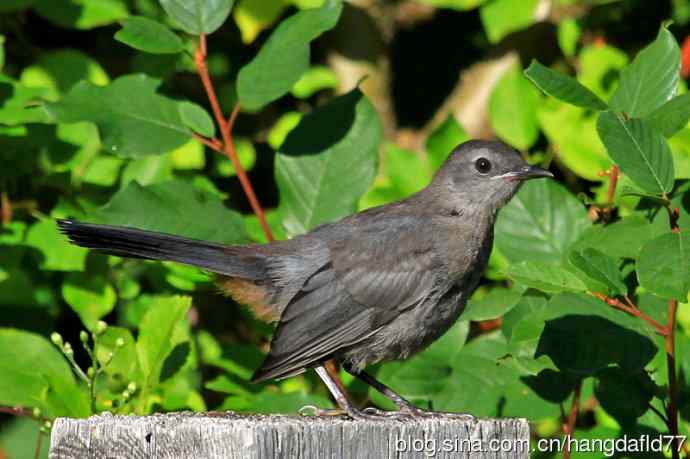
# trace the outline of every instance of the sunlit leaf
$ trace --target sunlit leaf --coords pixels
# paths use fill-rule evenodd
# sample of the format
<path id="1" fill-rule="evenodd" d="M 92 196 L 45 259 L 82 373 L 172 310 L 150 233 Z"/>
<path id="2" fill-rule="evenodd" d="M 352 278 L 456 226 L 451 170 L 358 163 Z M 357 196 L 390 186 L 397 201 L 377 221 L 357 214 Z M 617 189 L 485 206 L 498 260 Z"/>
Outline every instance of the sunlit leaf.
<path id="1" fill-rule="evenodd" d="M 183 30 L 191 34 L 195 35 L 212 33 L 224 23 L 228 16 L 235 0 L 160 0 L 162 7 Z"/>
<path id="2" fill-rule="evenodd" d="M 680 50 L 674 37 L 664 25 L 660 30 L 656 40 L 642 50 L 630 65 L 623 69 L 618 88 L 610 100 L 610 105 L 614 110 L 623 112 L 629 117 L 645 117 L 672 98 L 675 93 L 680 71 Z"/>
<path id="3" fill-rule="evenodd" d="M 663 298 L 673 298 L 686 303 L 690 286 L 690 235 L 685 231 L 674 233 L 669 232 L 646 243 L 641 251 L 637 265 L 637 272 L 639 280 L 641 286 Z"/>
<path id="4" fill-rule="evenodd" d="M 597 130 L 612 159 L 620 166 L 622 172 L 629 176 L 638 186 L 645 190 L 659 194 L 670 192 L 674 182 L 674 168 L 670 149 L 664 137 L 658 132 L 650 127 L 645 121 L 635 118 L 626 120 L 620 115 L 608 111 L 600 114 L 597 124 Z"/>
<path id="5" fill-rule="evenodd" d="M 106 87 L 100 87 L 84 82 L 75 85 L 60 102 L 46 105 L 45 110 L 58 122 L 92 121 L 98 126 L 104 148 L 113 153 L 124 156 L 136 156 L 165 153 L 187 142 L 191 136 L 191 132 L 181 119 L 177 101 L 155 93 L 160 82 L 143 75 L 128 75 L 119 78 Z"/>
<path id="6" fill-rule="evenodd" d="M 580 83 L 576 79 L 546 67 L 534 60 L 525 72 L 526 76 L 545 93 L 551 96 L 573 105 L 594 110 L 604 110 L 608 107 L 601 99 Z"/>
<path id="7" fill-rule="evenodd" d="M 551 180 L 533 180 L 524 184 L 518 193 L 499 213 L 496 224 L 495 242 L 507 259 L 513 263 L 526 260 L 551 264 L 558 264 L 565 260 L 570 247 L 590 225 L 585 208 L 577 199 L 562 186 Z"/>
<path id="8" fill-rule="evenodd" d="M 164 25 L 148 18 L 137 16 L 131 16 L 123 21 L 122 25 L 122 29 L 117 32 L 113 38 L 135 49 L 146 52 L 156 54 L 165 54 L 181 52 L 184 48 L 182 40 L 173 32 Z"/>
<path id="9" fill-rule="evenodd" d="M 324 32 L 335 26 L 342 8 L 340 0 L 328 0 L 322 8 L 300 11 L 282 22 L 274 31 L 253 60 L 239 70 L 237 84 L 237 92 L 242 106 L 248 109 L 258 109 L 288 92 L 309 67 L 310 55 L 309 43 Z"/>
<path id="10" fill-rule="evenodd" d="M 356 89 L 303 117 L 297 127 L 289 133 L 276 158 L 276 178 L 281 195 L 281 204 L 285 217 L 284 223 L 292 234 L 302 233 L 322 223 L 333 221 L 355 211 L 358 200 L 367 189 L 375 175 L 378 158 L 378 148 L 382 135 L 382 126 L 376 110 L 362 93 Z"/>

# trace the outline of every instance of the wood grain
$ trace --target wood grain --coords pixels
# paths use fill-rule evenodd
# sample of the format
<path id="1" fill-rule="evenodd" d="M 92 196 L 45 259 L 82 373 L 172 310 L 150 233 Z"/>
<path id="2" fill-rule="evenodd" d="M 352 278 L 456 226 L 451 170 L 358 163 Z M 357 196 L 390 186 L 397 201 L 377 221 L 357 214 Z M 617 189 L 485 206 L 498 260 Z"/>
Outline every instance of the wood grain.
<path id="1" fill-rule="evenodd" d="M 205 413 L 199 414 L 184 412 L 141 417 L 104 414 L 86 419 L 59 418 L 55 421 L 51 437 L 50 459 L 92 458 L 207 458 L 211 459 L 326 458 L 366 459 L 371 458 L 525 458 L 529 458 L 529 426 L 525 419 L 478 419 L 463 415 L 439 414 L 421 419 L 360 421 L 353 421 L 344 417 L 305 417 L 274 415 L 243 415 L 232 413 Z M 513 450 L 489 451 L 499 449 L 501 439 L 517 446 Z"/>

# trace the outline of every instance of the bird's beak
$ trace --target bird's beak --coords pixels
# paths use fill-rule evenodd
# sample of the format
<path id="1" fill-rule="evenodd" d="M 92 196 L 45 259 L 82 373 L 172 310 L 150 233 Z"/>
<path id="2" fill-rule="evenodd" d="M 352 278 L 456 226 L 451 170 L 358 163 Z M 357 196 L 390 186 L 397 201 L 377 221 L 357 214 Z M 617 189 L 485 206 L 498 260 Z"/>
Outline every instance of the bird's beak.
<path id="1" fill-rule="evenodd" d="M 539 167 L 533 166 L 525 166 L 518 169 L 519 170 L 510 171 L 501 175 L 492 177 L 496 179 L 500 178 L 514 180 L 526 180 L 536 178 L 546 177 L 553 178 L 553 174 L 547 170 Z"/>

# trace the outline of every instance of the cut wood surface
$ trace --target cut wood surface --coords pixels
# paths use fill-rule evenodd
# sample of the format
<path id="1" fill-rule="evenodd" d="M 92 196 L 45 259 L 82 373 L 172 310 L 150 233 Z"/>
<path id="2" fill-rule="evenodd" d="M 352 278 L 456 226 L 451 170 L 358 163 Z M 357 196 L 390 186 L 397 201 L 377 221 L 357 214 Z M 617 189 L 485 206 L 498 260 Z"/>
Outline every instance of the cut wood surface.
<path id="1" fill-rule="evenodd" d="M 104 414 L 85 419 L 60 418 L 55 421 L 51 437 L 50 459 L 91 458 L 231 458 L 235 459 L 300 458 L 343 458 L 362 459 L 430 457 L 443 458 L 529 458 L 529 425 L 525 419 L 481 419 L 468 416 L 441 413 L 423 418 L 400 420 L 389 419 L 381 420 L 354 421 L 344 417 L 318 417 L 275 415 L 251 415 L 228 412 L 220 413 L 194 413 L 182 412 L 141 417 Z"/>

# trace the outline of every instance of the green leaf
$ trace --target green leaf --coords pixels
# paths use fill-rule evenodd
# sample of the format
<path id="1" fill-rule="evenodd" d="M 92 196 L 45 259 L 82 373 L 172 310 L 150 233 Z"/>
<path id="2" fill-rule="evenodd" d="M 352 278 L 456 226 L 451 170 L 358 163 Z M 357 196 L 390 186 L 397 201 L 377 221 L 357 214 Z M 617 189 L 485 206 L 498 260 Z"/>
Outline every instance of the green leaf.
<path id="1" fill-rule="evenodd" d="M 375 175 L 378 158 L 378 149 L 382 136 L 382 124 L 375 109 L 358 88 L 305 115 L 297 127 L 289 133 L 276 158 L 276 178 L 280 192 L 282 210 L 285 216 L 285 225 L 292 234 L 302 233 L 322 223 L 336 220 L 355 211 L 359 199 L 369 186 Z"/>
<path id="2" fill-rule="evenodd" d="M 291 90 L 291 93 L 296 97 L 304 99 L 310 97 L 318 91 L 326 89 L 333 89 L 337 88 L 339 81 L 335 72 L 328 67 L 324 66 L 316 66 L 307 70 L 295 84 Z"/>
<path id="3" fill-rule="evenodd" d="M 391 185 L 398 191 L 398 199 L 406 197 L 419 191 L 429 184 L 432 176 L 428 166 L 423 160 L 418 153 L 398 147 L 390 143 L 386 149 L 384 161 L 385 175 L 390 181 Z"/>
<path id="4" fill-rule="evenodd" d="M 85 183 L 93 184 L 108 187 L 114 185 L 117 181 L 120 169 L 124 161 L 123 159 L 117 157 L 107 156 L 98 156 L 91 161 L 90 161 L 83 171 L 82 180 Z"/>
<path id="5" fill-rule="evenodd" d="M 92 121 L 98 126 L 104 148 L 113 153 L 123 156 L 135 157 L 144 155 L 165 153 L 186 143 L 191 137 L 191 132 L 183 122 L 178 109 L 179 103 L 155 92 L 160 82 L 143 75 L 128 75 L 119 78 L 106 87 L 99 87 L 86 82 L 82 82 L 74 86 L 59 103 L 46 104 L 45 110 L 56 122 L 69 123 L 80 121 Z"/>
<path id="6" fill-rule="evenodd" d="M 38 103 L 44 98 L 50 95 L 50 92 L 44 88 L 29 88 L 1 74 L 0 75 L 0 125 L 7 125 L 11 126 L 29 123 L 40 123 L 47 122 L 49 119 L 43 111 L 33 106 Z"/>
<path id="7" fill-rule="evenodd" d="M 109 375 L 121 381 L 132 381 L 141 382 L 139 372 L 136 344 L 130 330 L 122 327 L 113 326 L 109 326 L 106 330 L 104 334 L 98 337 L 96 349 L 96 356 L 98 360 L 104 367 L 104 372 Z M 118 347 L 116 342 L 120 339 L 124 341 L 124 345 Z"/>
<path id="8" fill-rule="evenodd" d="M 538 113 L 541 128 L 551 145 L 557 145 L 555 152 L 558 158 L 572 172 L 583 178 L 592 181 L 601 181 L 605 178 L 600 173 L 609 169 L 613 163 L 609 157 L 596 131 L 596 119 L 595 112 L 564 103 L 552 98 L 547 98 L 543 101 Z"/>
<path id="9" fill-rule="evenodd" d="M 525 260 L 550 264 L 558 263 L 564 261 L 571 246 L 591 224 L 587 216 L 585 207 L 563 186 L 551 180 L 534 180 L 525 183 L 517 194 L 499 213 L 496 223 L 496 244 L 504 256 L 513 263 Z"/>
<path id="10" fill-rule="evenodd" d="M 570 58 L 574 57 L 576 52 L 578 42 L 582 33 L 581 28 L 576 19 L 568 18 L 559 22 L 557 32 L 559 45 L 564 55 Z"/>
<path id="11" fill-rule="evenodd" d="M 676 299 L 683 303 L 687 302 L 688 294 L 690 290 L 690 234 L 686 231 L 675 233 L 666 233 L 646 243 L 641 250 L 637 266 L 637 272 L 640 285 L 649 291 L 663 298 L 671 298 Z"/>
<path id="12" fill-rule="evenodd" d="M 425 401 L 436 396 L 448 382 L 452 372 L 451 365 L 461 351 L 467 339 L 469 331 L 469 323 L 465 321 L 459 321 L 425 350 L 404 363 L 400 362 L 392 362 L 383 366 L 377 375 L 380 380 L 389 385 L 413 401 Z M 369 390 L 373 400 L 384 406 L 391 406 L 390 402 L 374 390 Z"/>
<path id="13" fill-rule="evenodd" d="M 501 328 L 504 335 L 513 347 L 520 341 L 525 341 L 522 337 L 527 335 L 528 341 L 534 339 L 534 335 L 529 333 L 525 334 L 520 330 L 524 327 L 520 324 L 529 324 L 531 330 L 533 324 L 530 320 L 531 317 L 548 307 L 547 298 L 540 293 L 528 290 L 519 300 L 515 306 L 502 317 Z M 528 357 L 532 358 L 536 343 L 535 342 Z M 516 357 L 522 356 L 519 352 Z"/>
<path id="14" fill-rule="evenodd" d="M 428 154 L 431 167 L 434 172 L 439 169 L 446 160 L 452 151 L 459 145 L 469 139 L 468 135 L 452 115 L 449 115 L 444 122 L 440 125 L 431 133 L 426 142 L 425 147 Z"/>
<path id="15" fill-rule="evenodd" d="M 206 137 L 215 137 L 215 125 L 208 112 L 199 105 L 186 101 L 179 103 L 180 115 L 183 123 L 192 130 Z"/>
<path id="16" fill-rule="evenodd" d="M 41 253 L 41 259 L 40 266 L 43 270 L 66 271 L 83 271 L 87 250 L 68 243 L 67 239 L 59 232 L 55 223 L 52 219 L 46 218 L 35 224 L 28 230 L 25 244 L 38 249 Z"/>
<path id="17" fill-rule="evenodd" d="M 565 291 L 586 291 L 586 286 L 575 274 L 564 268 L 557 265 L 550 264 L 534 261 L 525 261 L 509 266 L 506 274 L 517 282 L 529 287 L 549 293 L 559 293 Z"/>
<path id="18" fill-rule="evenodd" d="M 662 135 L 650 127 L 645 121 L 638 119 L 626 120 L 621 116 L 609 111 L 600 114 L 597 123 L 597 130 L 612 159 L 620 166 L 622 172 L 629 176 L 639 187 L 647 191 L 661 194 L 671 191 L 674 181 L 674 168 L 670 148 Z"/>
<path id="19" fill-rule="evenodd" d="M 654 383 L 646 372 L 641 371 L 636 374 L 630 375 L 618 368 L 608 368 L 598 374 L 596 379 L 595 394 L 597 399 L 603 408 L 625 427 L 633 427 L 639 417 L 649 410 L 649 404 L 654 396 L 655 388 Z"/>
<path id="20" fill-rule="evenodd" d="M 492 412 L 485 413 L 492 416 L 527 416 L 530 421 L 555 418 L 559 412 L 558 404 L 544 399 L 532 388 L 527 384 L 529 374 L 514 358 L 506 357 L 510 349 L 501 336 L 497 333 L 486 338 L 472 341 L 465 348 L 461 359 L 455 363 L 459 379 L 450 390 L 444 393 L 453 406 L 452 411 L 463 411 L 463 403 L 473 407 L 487 403 Z M 471 381 L 472 387 L 488 386 L 477 391 L 477 396 L 473 393 L 460 394 L 461 381 Z M 478 362 L 478 368 L 474 369 L 474 362 Z M 496 378 L 495 382 L 485 378 Z"/>
<path id="21" fill-rule="evenodd" d="M 173 180 L 173 164 L 170 155 L 157 155 L 155 156 L 146 156 L 128 161 L 122 172 L 121 183 L 123 189 L 135 179 L 139 184 L 144 186 L 162 182 Z"/>
<path id="22" fill-rule="evenodd" d="M 33 9 L 38 14 L 49 21 L 61 27 L 79 29 L 90 29 L 110 24 L 127 17 L 128 13 L 127 8 L 124 1 L 120 0 L 35 0 Z"/>
<path id="23" fill-rule="evenodd" d="M 96 85 L 101 86 L 107 85 L 110 81 L 108 74 L 97 61 L 83 52 L 73 49 L 61 49 L 45 53 L 42 53 L 36 62 L 30 66 L 23 69 L 20 80 L 24 86 L 35 88 L 50 88 L 51 93 L 44 96 L 47 100 L 54 101 L 59 99 L 61 95 L 66 93 L 76 84 L 82 80 L 86 80 Z"/>
<path id="24" fill-rule="evenodd" d="M 534 59 L 525 73 L 530 80 L 546 94 L 573 105 L 593 110 L 607 110 L 607 105 L 598 96 L 577 81 L 576 79 L 551 69 L 542 65 Z"/>
<path id="25" fill-rule="evenodd" d="M 259 34 L 267 28 L 273 25 L 280 17 L 289 6 L 290 2 L 278 1 L 274 1 L 238 0 L 233 10 L 233 17 L 241 33 L 243 43 L 248 44 L 253 43 Z M 320 6 L 323 1 L 317 1 L 318 5 L 310 7 Z"/>
<path id="26" fill-rule="evenodd" d="M 520 67 L 516 64 L 503 75 L 492 91 L 489 100 L 489 114 L 492 127 L 500 138 L 519 149 L 526 150 L 533 145 L 537 139 L 539 132 L 536 112 L 539 95 L 537 91 L 522 74 Z"/>
<path id="27" fill-rule="evenodd" d="M 226 209 L 220 199 L 183 181 L 178 180 L 147 186 L 141 186 L 136 182 L 132 182 L 114 195 L 110 202 L 100 209 L 89 215 L 90 219 L 98 223 L 127 226 L 147 230 L 169 233 L 196 239 L 229 244 L 246 242 L 247 238 L 241 216 L 236 212 Z"/>
<path id="28" fill-rule="evenodd" d="M 461 11 L 470 10 L 475 8 L 485 3 L 487 0 L 421 0 L 421 2 L 426 4 L 438 7 L 455 9 Z"/>
<path id="29" fill-rule="evenodd" d="M 526 318 L 529 329 L 523 328 L 521 337 L 523 341 L 531 338 L 536 347 L 534 357 L 545 355 L 549 357 L 560 370 L 579 374 L 590 375 L 612 366 L 617 366 L 628 373 L 636 373 L 651 361 L 657 351 L 654 330 L 644 322 L 607 306 L 602 302 L 586 294 L 563 293 L 552 298 L 547 307 L 539 313 Z M 515 327 L 512 333 L 515 337 L 516 331 Z"/>
<path id="30" fill-rule="evenodd" d="M 117 298 L 116 293 L 113 287 L 104 277 L 89 275 L 82 273 L 70 273 L 62 284 L 62 295 L 64 299 L 79 316 L 87 329 L 93 331 L 98 320 L 110 313 L 115 305 Z"/>
<path id="31" fill-rule="evenodd" d="M 676 40 L 666 27 L 662 27 L 655 41 L 643 49 L 629 66 L 623 69 L 618 87 L 610 101 L 610 105 L 614 110 L 624 112 L 629 118 L 636 118 L 645 117 L 673 97 L 679 79 L 680 61 L 680 51 Z"/>
<path id="32" fill-rule="evenodd" d="M 204 169 L 206 163 L 206 159 L 204 151 L 204 145 L 197 141 L 191 141 L 170 153 L 170 164 L 177 170 L 200 170 Z M 208 180 L 205 176 L 198 175 L 193 178 L 193 183 L 198 184 L 200 179 Z M 239 155 L 239 149 L 236 144 L 236 150 L 238 150 L 238 157 Z M 221 158 L 227 161 L 226 157 Z M 240 155 L 240 160 L 242 163 L 242 158 Z M 204 188 L 202 185 L 200 188 Z M 212 191 L 210 188 L 208 191 Z"/>
<path id="33" fill-rule="evenodd" d="M 191 305 L 191 297 L 174 296 L 166 298 L 159 297 L 145 313 L 139 326 L 139 336 L 137 342 L 137 351 L 140 366 L 144 376 L 144 383 L 145 387 L 155 384 L 159 381 L 164 362 L 174 347 L 173 333 L 177 324 L 182 321 Z"/>
<path id="34" fill-rule="evenodd" d="M 471 321 L 479 321 L 495 319 L 502 316 L 512 309 L 519 301 L 524 293 L 524 289 L 517 287 L 509 288 L 497 287 L 492 289 L 485 295 L 480 298 L 476 299 L 476 292 L 468 302 L 462 314 L 462 320 Z"/>
<path id="35" fill-rule="evenodd" d="M 612 293 L 615 295 L 625 295 L 627 292 L 627 288 L 623 281 L 622 275 L 614 259 L 599 250 L 592 248 L 588 248 L 581 251 L 575 251 L 571 252 L 569 259 L 572 264 L 592 279 L 604 285 L 607 289 L 606 293 Z"/>
<path id="36" fill-rule="evenodd" d="M 0 435 L 0 445 L 4 451 L 11 451 L 14 457 L 42 459 L 49 459 L 50 439 L 48 435 L 42 435 L 40 440 L 36 438 L 39 427 L 36 420 L 29 417 L 16 417 L 7 420 Z M 35 453 L 40 447 L 40 455 Z"/>
<path id="37" fill-rule="evenodd" d="M 3 371 L 3 378 L 0 378 L 0 404 L 7 406 L 11 406 L 34 407 L 43 406 L 43 397 L 49 386 L 47 380 L 32 369 L 26 368 L 17 368 L 17 361 L 11 367 L 2 355 L 0 355 L 0 370 Z"/>
<path id="38" fill-rule="evenodd" d="M 638 215 L 633 215 L 608 225 L 594 225 L 583 232 L 581 237 L 573 246 L 573 250 L 581 250 L 589 248 L 593 248 L 606 253 L 611 257 L 636 259 L 641 248 L 648 240 L 666 232 L 668 224 L 664 221 L 652 224 L 645 218 Z"/>
<path id="39" fill-rule="evenodd" d="M 341 0 L 327 0 L 322 8 L 300 11 L 282 22 L 273 32 L 256 57 L 249 63 L 240 69 L 237 81 L 237 93 L 242 106 L 250 110 L 256 110 L 289 92 L 309 66 L 310 58 L 310 42 L 336 25 L 342 8 Z"/>
<path id="40" fill-rule="evenodd" d="M 648 115 L 645 118 L 651 127 L 661 132 L 665 137 L 670 138 L 679 131 L 687 126 L 690 116 L 690 92 L 675 97 L 653 111 Z"/>
<path id="41" fill-rule="evenodd" d="M 161 382 L 170 379 L 182 369 L 188 360 L 190 353 L 190 345 L 189 341 L 184 341 L 176 345 L 165 359 L 161 371 L 160 378 Z"/>
<path id="42" fill-rule="evenodd" d="M 271 128 L 267 138 L 268 143 L 273 149 L 278 150 L 289 133 L 291 131 L 298 125 L 303 115 L 300 112 L 290 111 L 282 114 Z"/>
<path id="43" fill-rule="evenodd" d="M 14 405 L 10 398 L 26 398 L 27 406 L 41 407 L 47 416 L 61 416 L 84 417 L 89 415 L 88 400 L 84 388 L 77 385 L 69 365 L 58 349 L 42 336 L 29 332 L 8 328 L 0 328 L 0 369 L 3 375 L 3 382 L 14 382 L 21 385 L 12 388 L 12 392 L 0 391 L 0 405 Z M 43 391 L 40 395 L 35 392 L 41 385 L 47 386 L 48 391 Z M 21 363 L 30 363 L 30 368 Z"/>
<path id="44" fill-rule="evenodd" d="M 4 0 L 0 6 L 0 12 L 10 12 L 25 9 L 31 6 L 36 0 Z"/>
<path id="45" fill-rule="evenodd" d="M 161 5 L 166 12 L 174 21 L 178 25 L 185 31 L 193 35 L 210 34 L 216 31 L 226 20 L 233 6 L 234 0 L 160 0 Z"/>
<path id="46" fill-rule="evenodd" d="M 184 50 L 184 45 L 180 37 L 164 25 L 156 21 L 140 16 L 132 16 L 122 21 L 122 29 L 117 32 L 113 38 L 135 49 L 149 53 L 158 54 L 169 54 L 178 53 Z"/>
<path id="47" fill-rule="evenodd" d="M 480 9 L 480 17 L 487 36 L 491 43 L 497 43 L 507 35 L 511 33 L 527 27 L 536 21 L 536 10 L 540 0 L 493 0 L 483 5 Z"/>

